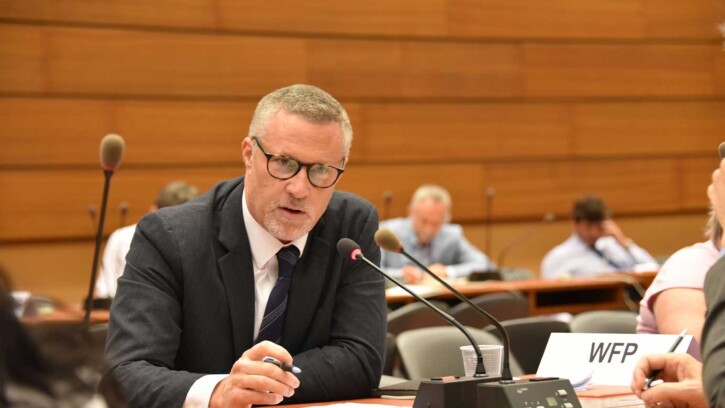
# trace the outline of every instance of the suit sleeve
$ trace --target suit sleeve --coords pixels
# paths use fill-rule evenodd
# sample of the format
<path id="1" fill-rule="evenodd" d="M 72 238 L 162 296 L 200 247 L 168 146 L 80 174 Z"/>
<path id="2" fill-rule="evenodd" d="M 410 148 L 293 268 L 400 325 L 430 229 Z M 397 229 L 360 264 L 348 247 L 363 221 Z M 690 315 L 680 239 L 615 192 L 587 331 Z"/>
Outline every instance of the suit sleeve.
<path id="1" fill-rule="evenodd" d="M 710 407 L 725 407 L 725 259 L 721 258 L 709 271 L 705 281 L 705 296 L 707 307 L 707 313 L 702 335 L 703 377 L 704 392 Z"/>
<path id="2" fill-rule="evenodd" d="M 372 389 L 377 387 L 381 376 L 386 332 L 386 306 L 383 277 L 363 262 L 343 260 L 340 281 L 336 290 L 334 311 L 332 319 L 329 345 L 306 351 L 294 356 L 294 362 L 305 368 L 305 375 L 301 377 L 302 383 L 289 402 L 349 399 L 369 397 Z M 376 209 L 370 207 L 367 217 L 361 219 L 360 232 L 355 238 L 367 258 L 379 265 L 380 259 L 380 249 L 374 244 L 373 235 L 377 228 L 378 222 Z"/>
<path id="3" fill-rule="evenodd" d="M 182 317 L 180 299 L 181 285 L 179 275 L 181 268 L 178 247 L 172 234 L 166 229 L 158 215 L 152 213 L 143 218 L 138 225 L 127 260 L 127 265 L 119 282 L 118 290 L 111 309 L 106 354 L 110 368 L 110 372 L 120 384 L 131 406 L 148 407 L 159 407 L 182 406 L 189 388 L 202 375 L 172 370 L 180 342 Z"/>

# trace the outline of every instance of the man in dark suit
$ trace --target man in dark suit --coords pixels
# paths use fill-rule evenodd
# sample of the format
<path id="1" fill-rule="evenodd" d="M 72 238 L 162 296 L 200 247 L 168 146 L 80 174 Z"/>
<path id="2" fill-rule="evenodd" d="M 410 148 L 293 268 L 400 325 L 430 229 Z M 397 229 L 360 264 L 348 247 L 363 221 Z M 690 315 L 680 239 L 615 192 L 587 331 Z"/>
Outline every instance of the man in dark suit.
<path id="1" fill-rule="evenodd" d="M 254 404 L 317 401 L 366 397 L 380 380 L 385 335 L 385 303 L 383 279 L 369 268 L 337 255 L 336 242 L 346 236 L 359 243 L 365 255 L 378 264 L 380 253 L 372 238 L 379 222 L 373 205 L 351 194 L 333 191 L 347 161 L 353 134 L 345 109 L 329 94 L 309 85 L 295 85 L 272 92 L 259 102 L 247 137 L 241 142 L 246 176 L 219 184 L 194 201 L 146 215 L 139 223 L 112 308 L 106 354 L 111 366 L 110 373 L 120 382 L 133 407 L 216 406 L 248 407 Z M 296 376 L 262 360 L 266 355 L 302 369 Z"/>

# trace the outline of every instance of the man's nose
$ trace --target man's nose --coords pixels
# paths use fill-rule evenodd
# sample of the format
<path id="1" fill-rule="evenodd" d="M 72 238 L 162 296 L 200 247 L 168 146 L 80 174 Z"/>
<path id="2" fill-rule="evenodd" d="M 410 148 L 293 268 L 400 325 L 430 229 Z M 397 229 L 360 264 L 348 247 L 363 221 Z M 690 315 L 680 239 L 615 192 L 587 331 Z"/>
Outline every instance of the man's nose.
<path id="1" fill-rule="evenodd" d="M 307 168 L 302 167 L 296 175 L 287 181 L 286 189 L 289 194 L 296 198 L 305 198 L 309 193 L 309 189 L 312 187 L 308 179 L 307 172 Z"/>

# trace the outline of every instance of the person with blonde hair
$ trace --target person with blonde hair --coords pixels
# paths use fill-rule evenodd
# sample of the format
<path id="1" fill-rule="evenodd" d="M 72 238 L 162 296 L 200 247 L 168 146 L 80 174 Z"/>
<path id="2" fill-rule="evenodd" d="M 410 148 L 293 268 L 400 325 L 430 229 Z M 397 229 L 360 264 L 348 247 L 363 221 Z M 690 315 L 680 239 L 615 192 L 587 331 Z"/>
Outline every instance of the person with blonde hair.
<path id="1" fill-rule="evenodd" d="M 474 271 L 484 271 L 492 268 L 492 264 L 486 256 L 466 239 L 460 225 L 450 223 L 452 202 L 449 192 L 441 186 L 427 184 L 419 187 L 413 194 L 408 210 L 408 217 L 397 218 L 381 222 L 381 226 L 389 229 L 398 236 L 405 250 L 439 276 L 443 278 L 459 278 L 468 276 Z M 413 265 L 407 258 L 400 254 L 383 251 L 381 262 L 381 267 L 394 277 L 401 279 L 407 283 L 418 283 L 424 278 L 423 272 Z"/>

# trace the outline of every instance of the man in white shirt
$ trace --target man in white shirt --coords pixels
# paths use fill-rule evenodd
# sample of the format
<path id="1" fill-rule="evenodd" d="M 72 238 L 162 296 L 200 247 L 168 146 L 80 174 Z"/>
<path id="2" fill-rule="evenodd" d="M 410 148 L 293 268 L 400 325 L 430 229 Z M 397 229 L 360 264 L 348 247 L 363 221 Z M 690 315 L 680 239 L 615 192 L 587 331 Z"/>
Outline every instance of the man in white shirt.
<path id="1" fill-rule="evenodd" d="M 460 225 L 450 223 L 452 201 L 447 190 L 437 185 L 425 184 L 416 190 L 409 204 L 409 216 L 382 221 L 380 226 L 389 229 L 398 236 L 406 252 L 425 265 L 437 275 L 443 278 L 454 278 L 467 277 L 472 272 L 490 269 L 492 265 L 488 257 L 466 239 Z M 394 277 L 401 279 L 407 283 L 418 283 L 426 275 L 401 254 L 383 251 L 381 259 L 381 267 Z"/>
<path id="2" fill-rule="evenodd" d="M 540 278 L 551 279 L 575 277 L 586 277 L 604 273 L 632 270 L 636 267 L 655 269 L 659 267 L 655 259 L 645 250 L 635 244 L 630 238 L 626 237 L 617 224 L 612 220 L 609 209 L 601 198 L 589 194 L 576 200 L 571 215 L 572 228 L 573 232 L 569 239 L 554 248 L 547 253 L 542 261 Z"/>
<path id="3" fill-rule="evenodd" d="M 113 298 L 116 292 L 118 279 L 123 273 L 126 263 L 126 255 L 129 251 L 136 228 L 136 223 L 118 229 L 110 235 L 104 250 L 100 272 L 96 282 L 95 293 L 95 298 Z M 150 207 L 150 213 L 159 209 L 184 203 L 196 197 L 198 193 L 198 188 L 183 181 L 175 181 L 166 185 L 158 194 L 154 203 Z"/>
<path id="4" fill-rule="evenodd" d="M 380 380 L 384 348 L 386 304 L 383 279 L 374 269 L 335 250 L 340 238 L 354 239 L 368 259 L 379 264 L 380 252 L 373 239 L 378 226 L 377 209 L 362 198 L 334 189 L 345 169 L 352 141 L 352 128 L 346 111 L 331 95 L 312 85 L 291 85 L 268 94 L 258 103 L 247 135 L 241 144 L 246 176 L 221 182 L 193 201 L 145 215 L 138 225 L 111 310 L 106 353 L 111 375 L 118 381 L 132 407 L 246 407 L 261 405 L 361 398 L 369 396 Z M 302 370 L 294 374 L 266 361 L 268 356 Z"/>

